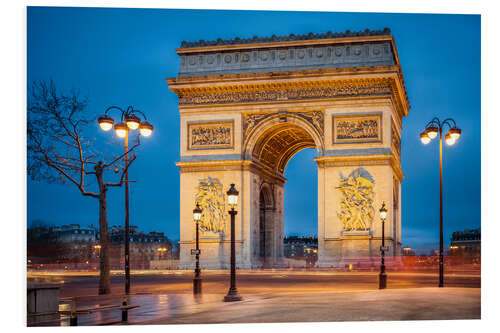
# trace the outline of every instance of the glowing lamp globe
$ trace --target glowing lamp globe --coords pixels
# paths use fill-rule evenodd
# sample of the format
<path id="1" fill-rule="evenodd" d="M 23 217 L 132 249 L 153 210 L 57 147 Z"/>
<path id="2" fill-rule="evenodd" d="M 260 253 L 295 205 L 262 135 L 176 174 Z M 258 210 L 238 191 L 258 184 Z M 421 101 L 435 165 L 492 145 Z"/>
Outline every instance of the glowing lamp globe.
<path id="1" fill-rule="evenodd" d="M 230 206 L 235 207 L 233 206 L 237 205 L 238 200 L 238 196 L 239 192 L 236 189 L 234 184 L 232 184 L 231 183 L 230 188 L 227 193 L 228 197 L 228 201 Z"/>
<path id="2" fill-rule="evenodd" d="M 112 129 L 113 128 L 114 120 L 111 118 L 106 116 L 102 116 L 98 118 L 98 123 L 101 129 L 105 131 L 108 131 Z"/>
<path id="3" fill-rule="evenodd" d="M 385 220 L 387 216 L 387 210 L 385 206 L 385 201 L 382 205 L 382 206 L 379 211 L 380 215 L 380 218 L 383 220 Z"/>
<path id="4" fill-rule="evenodd" d="M 145 137 L 149 137 L 152 134 L 153 130 L 153 125 L 149 124 L 148 122 L 144 121 L 139 126 L 139 130 L 141 135 Z"/>
<path id="5" fill-rule="evenodd" d="M 451 146 L 452 145 L 454 144 L 456 140 L 454 139 L 450 133 L 448 133 L 447 135 L 446 133 L 445 140 L 446 144 Z"/>
<path id="6" fill-rule="evenodd" d="M 435 139 L 433 138 L 437 137 L 439 129 L 437 127 L 433 126 L 429 126 L 426 130 L 425 132 L 428 136 L 431 139 Z"/>
<path id="7" fill-rule="evenodd" d="M 136 130 L 140 125 L 140 119 L 136 116 L 132 114 L 130 114 L 125 117 L 125 122 L 128 128 L 132 130 Z"/>
<path id="8" fill-rule="evenodd" d="M 461 134 L 461 130 L 459 128 L 455 127 L 449 130 L 449 133 L 451 136 L 455 141 L 459 138 Z"/>
<path id="9" fill-rule="evenodd" d="M 126 135 L 128 130 L 127 126 L 124 123 L 120 123 L 115 125 L 115 132 L 117 136 L 121 138 L 125 138 Z"/>
<path id="10" fill-rule="evenodd" d="M 194 220 L 198 222 L 199 221 L 201 220 L 201 216 L 202 212 L 201 208 L 200 208 L 198 203 L 197 202 L 195 209 L 193 211 L 193 216 Z"/>
<path id="11" fill-rule="evenodd" d="M 431 139 L 426 132 L 424 132 L 420 134 L 420 138 L 422 143 L 425 145 L 429 143 L 430 143 Z"/>

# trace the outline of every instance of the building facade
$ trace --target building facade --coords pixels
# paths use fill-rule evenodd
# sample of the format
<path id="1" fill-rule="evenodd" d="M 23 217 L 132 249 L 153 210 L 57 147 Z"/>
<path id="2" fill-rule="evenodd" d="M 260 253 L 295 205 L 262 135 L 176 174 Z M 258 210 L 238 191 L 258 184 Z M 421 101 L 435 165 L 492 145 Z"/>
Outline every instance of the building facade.
<path id="1" fill-rule="evenodd" d="M 198 202 L 203 209 L 201 225 L 201 266 L 209 268 L 229 268 L 230 235 L 226 192 L 232 182 L 240 192 L 236 218 L 236 262 L 238 267 L 281 266 L 284 254 L 284 170 L 291 157 L 304 148 L 317 149 L 318 195 L 318 267 L 343 267 L 351 261 L 378 256 L 381 243 L 381 224 L 378 217 L 378 210 L 384 201 L 389 210 L 386 226 L 386 242 L 390 255 L 399 256 L 401 244 L 401 146 L 402 118 L 408 114 L 409 106 L 394 38 L 388 29 L 374 31 L 297 35 L 278 37 L 191 42 L 184 42 L 176 51 L 180 58 L 179 76 L 167 79 L 168 87 L 179 96 L 181 157 L 177 165 L 180 171 L 180 268 L 192 268 L 195 262 L 189 251 L 194 248 L 195 230 L 191 212 Z"/>
<path id="2" fill-rule="evenodd" d="M 457 231 L 453 232 L 451 239 L 450 246 L 450 250 L 449 254 L 452 256 L 459 257 L 463 258 L 465 262 L 480 263 L 481 257 L 481 229 L 480 228 L 476 229 L 466 229 L 462 231 Z"/>
<path id="3" fill-rule="evenodd" d="M 57 241 L 64 243 L 95 243 L 98 238 L 98 229 L 91 225 L 86 228 L 82 227 L 78 224 L 68 224 L 70 225 L 55 226 L 51 230 L 55 235 Z"/>

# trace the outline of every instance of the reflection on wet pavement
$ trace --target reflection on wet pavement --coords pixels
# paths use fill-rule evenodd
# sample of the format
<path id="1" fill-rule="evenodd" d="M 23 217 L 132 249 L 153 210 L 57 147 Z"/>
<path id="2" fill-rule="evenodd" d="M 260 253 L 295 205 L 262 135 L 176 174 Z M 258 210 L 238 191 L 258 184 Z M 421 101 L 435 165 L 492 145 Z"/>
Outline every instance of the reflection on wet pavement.
<path id="1" fill-rule="evenodd" d="M 204 311 L 212 307 L 218 303 L 222 303 L 223 295 L 217 294 L 204 294 L 200 296 L 196 296 L 183 294 L 159 295 L 129 295 L 129 305 L 139 305 L 139 307 L 129 311 L 128 316 L 128 324 L 138 324 L 160 318 L 173 318 L 180 315 L 191 314 Z M 121 324 L 121 310 L 104 310 L 78 316 L 78 325 L 83 326 L 102 325 Z M 110 304 L 110 302 L 102 301 L 77 302 L 77 308 L 92 308 Z M 62 316 L 61 326 L 69 326 L 69 317 Z M 59 310 L 70 310 L 70 304 L 61 304 Z"/>

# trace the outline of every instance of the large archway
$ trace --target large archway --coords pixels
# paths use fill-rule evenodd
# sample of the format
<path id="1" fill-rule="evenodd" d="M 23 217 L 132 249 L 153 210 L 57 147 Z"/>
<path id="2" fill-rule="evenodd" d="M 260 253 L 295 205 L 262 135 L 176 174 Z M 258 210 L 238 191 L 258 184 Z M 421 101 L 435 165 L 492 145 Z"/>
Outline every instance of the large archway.
<path id="1" fill-rule="evenodd" d="M 317 150 L 319 155 L 323 153 L 323 146 L 320 133 L 307 119 L 302 113 L 278 112 L 264 117 L 248 134 L 245 147 L 247 157 L 264 170 L 255 172 L 254 176 L 258 181 L 259 186 L 258 197 L 258 206 L 259 212 L 258 221 L 253 222 L 253 228 L 258 236 L 255 240 L 254 245 L 259 257 L 253 259 L 253 266 L 268 267 L 282 266 L 284 254 L 284 199 L 285 195 L 284 186 L 285 180 L 284 175 L 286 166 L 292 157 L 300 151 L 307 148 L 313 148 Z M 317 172 L 313 169 L 308 172 Z M 307 115 L 311 115 L 310 111 Z"/>
<path id="2" fill-rule="evenodd" d="M 170 89 L 179 96 L 180 128 L 180 159 L 177 163 L 180 170 L 180 268 L 191 268 L 195 263 L 190 253 L 196 234 L 191 214 L 196 202 L 203 208 L 200 237 L 201 267 L 224 268 L 229 266 L 229 246 L 228 207 L 225 193 L 232 182 L 240 192 L 236 220 L 236 260 L 238 267 L 256 267 L 280 265 L 283 254 L 285 167 L 294 154 L 306 148 L 316 148 L 318 251 L 318 266 L 344 266 L 349 260 L 368 261 L 377 256 L 381 240 L 381 227 L 373 213 L 384 202 L 394 216 L 388 221 L 386 242 L 394 255 L 399 254 L 401 231 L 401 182 L 403 175 L 400 166 L 402 119 L 409 111 L 401 68 L 393 37 L 386 31 L 370 31 L 351 35 L 309 35 L 304 39 L 288 38 L 223 41 L 186 43 L 176 51 L 180 57 L 179 76 L 167 80 Z"/>

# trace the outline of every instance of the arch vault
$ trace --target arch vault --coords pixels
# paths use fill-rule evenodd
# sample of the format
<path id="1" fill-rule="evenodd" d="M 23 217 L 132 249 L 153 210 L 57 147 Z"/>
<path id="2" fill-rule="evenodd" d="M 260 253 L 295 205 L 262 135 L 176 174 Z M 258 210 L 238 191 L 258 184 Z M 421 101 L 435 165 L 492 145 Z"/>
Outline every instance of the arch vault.
<path id="1" fill-rule="evenodd" d="M 358 33 L 305 35 L 243 40 L 184 42 L 176 51 L 180 57 L 179 77 L 167 79 L 168 87 L 179 96 L 181 151 L 180 161 L 176 163 L 180 169 L 180 268 L 193 268 L 194 258 L 190 255 L 195 234 L 192 212 L 196 201 L 202 205 L 201 266 L 208 268 L 224 268 L 229 266 L 229 226 L 225 193 L 232 182 L 240 192 L 236 220 L 237 266 L 243 268 L 280 266 L 283 262 L 284 169 L 292 156 L 304 148 L 317 149 L 318 195 L 318 266 L 337 267 L 356 261 L 378 258 L 381 241 L 381 226 L 375 213 L 384 201 L 392 213 L 387 222 L 386 233 L 392 255 L 399 255 L 401 243 L 400 185 L 403 175 L 400 167 L 402 118 L 408 114 L 409 106 L 393 36 L 386 29 L 382 31 L 365 31 Z"/>

